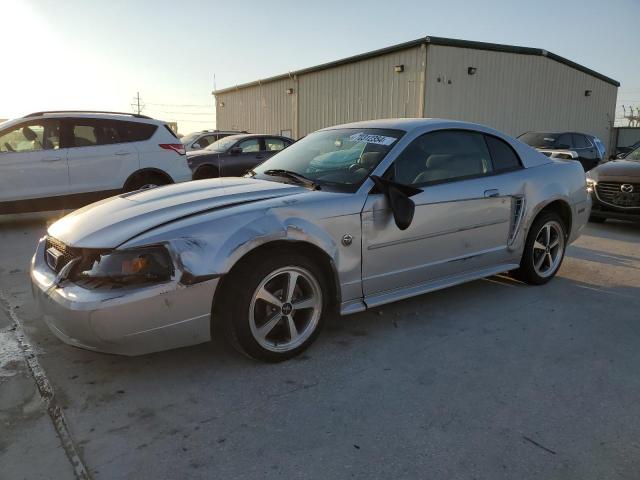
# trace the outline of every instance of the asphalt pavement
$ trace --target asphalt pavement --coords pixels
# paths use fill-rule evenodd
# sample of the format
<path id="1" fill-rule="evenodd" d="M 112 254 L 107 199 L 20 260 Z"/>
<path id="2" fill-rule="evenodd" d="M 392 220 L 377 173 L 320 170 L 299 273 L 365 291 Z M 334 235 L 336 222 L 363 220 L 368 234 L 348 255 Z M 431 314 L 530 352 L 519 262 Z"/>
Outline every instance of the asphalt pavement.
<path id="1" fill-rule="evenodd" d="M 46 329 L 32 303 L 27 264 L 52 214 L 0 218 L 0 478 L 73 478 L 84 474 L 96 479 L 240 478 L 245 479 L 413 478 L 438 479 L 638 479 L 640 472 L 640 225 L 612 222 L 588 226 L 582 237 L 570 247 L 558 277 L 545 286 L 531 288 L 501 275 L 410 299 L 356 315 L 330 318 L 320 338 L 305 354 L 289 362 L 273 365 L 257 363 L 235 353 L 224 341 L 133 358 L 94 353 L 65 346 Z"/>

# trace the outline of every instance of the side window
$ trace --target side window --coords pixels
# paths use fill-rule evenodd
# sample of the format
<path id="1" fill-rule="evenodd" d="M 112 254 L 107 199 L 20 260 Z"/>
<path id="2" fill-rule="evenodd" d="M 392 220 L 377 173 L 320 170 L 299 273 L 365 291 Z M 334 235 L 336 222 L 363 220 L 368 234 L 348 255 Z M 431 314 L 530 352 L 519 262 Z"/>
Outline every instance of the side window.
<path id="1" fill-rule="evenodd" d="M 498 172 L 514 170 L 521 167 L 521 163 L 514 149 L 504 141 L 496 137 L 486 135 L 485 137 L 492 159 L 494 171 Z"/>
<path id="2" fill-rule="evenodd" d="M 574 134 L 572 135 L 573 139 L 573 148 L 586 148 L 590 147 L 590 145 L 586 138 L 582 135 L 578 134 Z"/>
<path id="3" fill-rule="evenodd" d="M 71 139 L 70 143 L 72 147 L 82 147 L 122 143 L 126 141 L 124 129 L 121 128 L 120 122 L 111 120 L 87 119 L 77 119 L 71 121 Z"/>
<path id="4" fill-rule="evenodd" d="M 202 148 L 205 148 L 206 147 L 215 141 L 215 140 L 214 136 L 208 135 L 210 136 L 205 136 L 199 139 L 198 142 Z"/>
<path id="5" fill-rule="evenodd" d="M 238 146 L 241 148 L 243 153 L 245 153 L 258 152 L 260 148 L 260 143 L 258 138 L 251 138 L 240 142 Z"/>
<path id="6" fill-rule="evenodd" d="M 47 121 L 34 122 L 18 126 L 8 130 L 0 134 L 0 153 L 37 151 L 42 150 L 58 149 L 60 145 L 60 135 L 59 122 L 47 120 Z"/>
<path id="7" fill-rule="evenodd" d="M 94 125 L 74 123 L 71 133 L 72 133 L 72 139 L 71 146 L 76 147 L 82 147 L 93 146 L 97 145 L 97 137 L 96 128 Z"/>
<path id="8" fill-rule="evenodd" d="M 274 138 L 266 138 L 265 140 L 266 150 L 269 151 L 278 151 L 282 150 L 286 147 L 285 143 L 282 139 Z"/>
<path id="9" fill-rule="evenodd" d="M 395 181 L 405 184 L 421 185 L 433 182 L 442 182 L 485 175 L 492 171 L 489 150 L 482 134 L 475 132 L 451 130 L 447 131 L 439 131 L 426 134 L 416 139 L 400 154 L 395 163 Z"/>
<path id="10" fill-rule="evenodd" d="M 573 144 L 572 135 L 567 133 L 561 135 L 557 138 L 555 148 L 562 149 L 573 148 Z"/>

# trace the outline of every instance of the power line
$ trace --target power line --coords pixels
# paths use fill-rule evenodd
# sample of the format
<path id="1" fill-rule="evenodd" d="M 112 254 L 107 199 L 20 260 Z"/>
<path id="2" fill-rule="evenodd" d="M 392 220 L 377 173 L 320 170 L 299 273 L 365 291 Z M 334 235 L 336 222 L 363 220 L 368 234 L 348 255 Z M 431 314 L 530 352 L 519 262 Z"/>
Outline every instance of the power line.
<path id="1" fill-rule="evenodd" d="M 157 112 L 168 114 L 190 115 L 214 115 L 216 111 L 206 112 L 189 112 L 173 111 L 169 111 L 157 109 L 151 109 L 152 111 Z"/>
<path id="2" fill-rule="evenodd" d="M 213 104 L 175 104 L 159 103 L 155 103 L 147 102 L 148 105 L 150 105 L 168 107 L 205 107 L 209 108 L 213 106 Z"/>

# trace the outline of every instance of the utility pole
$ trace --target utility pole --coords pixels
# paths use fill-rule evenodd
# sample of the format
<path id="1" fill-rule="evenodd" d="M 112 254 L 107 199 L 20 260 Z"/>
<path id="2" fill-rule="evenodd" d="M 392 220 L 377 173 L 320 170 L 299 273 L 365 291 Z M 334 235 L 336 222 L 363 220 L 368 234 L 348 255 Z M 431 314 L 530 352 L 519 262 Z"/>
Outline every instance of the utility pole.
<path id="1" fill-rule="evenodd" d="M 145 106 L 142 102 L 141 104 L 140 94 L 139 91 L 138 91 L 133 99 L 133 103 L 131 105 L 136 114 L 140 115 Z"/>

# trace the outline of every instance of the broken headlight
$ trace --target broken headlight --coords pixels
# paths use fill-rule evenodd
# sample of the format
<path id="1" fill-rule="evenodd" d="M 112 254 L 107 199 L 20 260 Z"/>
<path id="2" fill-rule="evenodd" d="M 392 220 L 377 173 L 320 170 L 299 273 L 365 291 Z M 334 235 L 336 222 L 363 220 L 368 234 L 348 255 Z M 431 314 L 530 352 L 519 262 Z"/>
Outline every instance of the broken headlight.
<path id="1" fill-rule="evenodd" d="M 128 285 L 163 282 L 169 280 L 173 274 L 173 264 L 167 250 L 160 246 L 155 246 L 131 250 L 115 251 L 98 255 L 86 262 L 81 263 L 74 278 L 80 282 L 92 281 L 111 284 Z"/>

